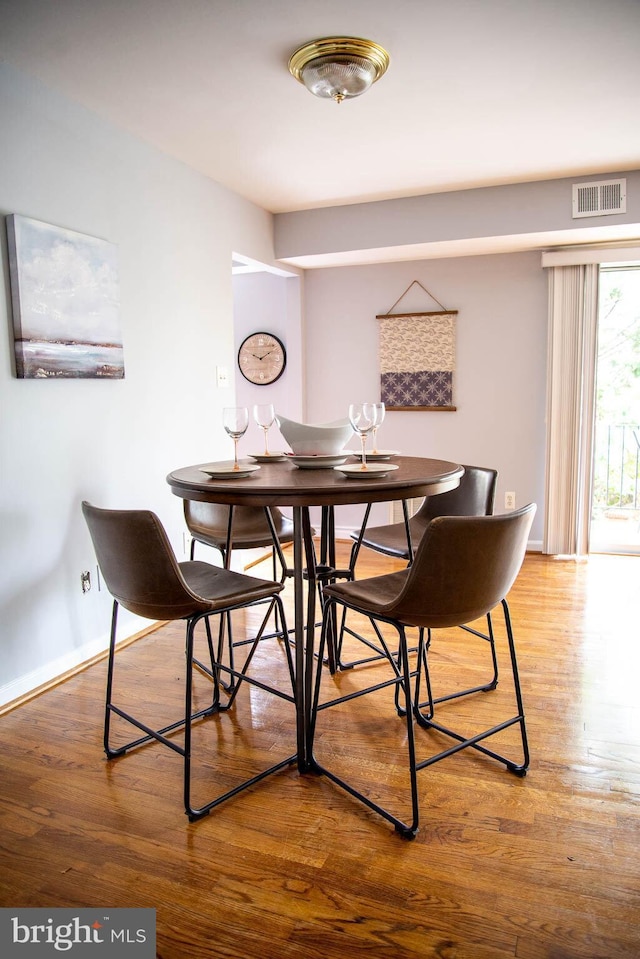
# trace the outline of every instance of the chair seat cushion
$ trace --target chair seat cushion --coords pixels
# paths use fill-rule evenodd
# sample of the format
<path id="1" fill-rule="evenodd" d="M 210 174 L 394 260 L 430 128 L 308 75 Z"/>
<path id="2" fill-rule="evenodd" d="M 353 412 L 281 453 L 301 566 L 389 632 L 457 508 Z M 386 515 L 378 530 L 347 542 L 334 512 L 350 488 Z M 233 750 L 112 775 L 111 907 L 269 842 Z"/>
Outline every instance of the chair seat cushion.
<path id="1" fill-rule="evenodd" d="M 360 580 L 342 582 L 326 586 L 324 592 L 327 597 L 334 598 L 364 612 L 370 612 L 384 615 L 385 610 L 395 603 L 406 583 L 409 569 Z"/>
<path id="2" fill-rule="evenodd" d="M 203 561 L 187 561 L 179 563 L 180 570 L 190 590 L 201 599 L 211 603 L 212 613 L 218 608 L 254 601 L 274 595 L 283 589 L 282 585 L 272 580 L 266 580 L 214 566 Z"/>

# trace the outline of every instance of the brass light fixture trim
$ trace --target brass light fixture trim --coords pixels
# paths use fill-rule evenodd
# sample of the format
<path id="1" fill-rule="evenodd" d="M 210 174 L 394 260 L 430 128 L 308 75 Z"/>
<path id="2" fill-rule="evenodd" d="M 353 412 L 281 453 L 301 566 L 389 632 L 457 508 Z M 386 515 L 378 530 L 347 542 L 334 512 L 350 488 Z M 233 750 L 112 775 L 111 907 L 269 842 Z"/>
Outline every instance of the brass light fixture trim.
<path id="1" fill-rule="evenodd" d="M 378 44 L 366 39 L 349 37 L 329 37 L 312 41 L 298 48 L 291 57 L 288 64 L 290 73 L 316 96 L 333 99 L 339 103 L 343 100 L 361 95 L 386 72 L 389 64 L 389 53 Z"/>

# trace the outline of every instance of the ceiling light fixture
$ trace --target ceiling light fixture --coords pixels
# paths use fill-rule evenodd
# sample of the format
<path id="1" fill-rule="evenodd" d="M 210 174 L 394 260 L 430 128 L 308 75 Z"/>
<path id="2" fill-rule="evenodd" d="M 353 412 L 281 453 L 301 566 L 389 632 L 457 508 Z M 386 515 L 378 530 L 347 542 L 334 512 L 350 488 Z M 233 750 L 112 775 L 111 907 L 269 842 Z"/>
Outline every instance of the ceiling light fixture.
<path id="1" fill-rule="evenodd" d="M 361 38 L 333 37 L 315 40 L 304 45 L 294 52 L 289 61 L 289 72 L 315 96 L 332 99 L 339 103 L 343 100 L 359 96 L 385 73 L 389 64 L 389 55 L 386 50 L 374 42 Z"/>

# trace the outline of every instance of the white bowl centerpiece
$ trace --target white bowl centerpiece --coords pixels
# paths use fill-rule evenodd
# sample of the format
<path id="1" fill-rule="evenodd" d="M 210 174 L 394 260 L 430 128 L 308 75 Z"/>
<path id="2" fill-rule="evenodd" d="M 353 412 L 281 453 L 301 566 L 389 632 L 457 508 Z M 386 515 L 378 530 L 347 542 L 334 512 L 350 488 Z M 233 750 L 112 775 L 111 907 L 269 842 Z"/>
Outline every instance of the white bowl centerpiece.
<path id="1" fill-rule="evenodd" d="M 276 417 L 282 435 L 295 454 L 308 456 L 315 455 L 328 455 L 340 453 L 349 439 L 353 436 L 353 429 L 348 419 L 337 420 L 329 423 L 316 425 L 300 423 L 289 419 L 278 413 Z"/>

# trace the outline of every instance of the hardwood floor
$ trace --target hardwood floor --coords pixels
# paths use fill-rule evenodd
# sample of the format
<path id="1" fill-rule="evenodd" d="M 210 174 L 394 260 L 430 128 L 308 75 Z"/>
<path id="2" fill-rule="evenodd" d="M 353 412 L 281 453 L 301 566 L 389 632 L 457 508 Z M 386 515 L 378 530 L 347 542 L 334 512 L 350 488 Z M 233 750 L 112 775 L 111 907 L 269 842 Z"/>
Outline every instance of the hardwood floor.
<path id="1" fill-rule="evenodd" d="M 499 765 L 466 750 L 420 773 L 422 827 L 414 842 L 403 841 L 386 822 L 321 777 L 299 775 L 294 767 L 278 773 L 191 825 L 182 812 L 181 758 L 156 744 L 109 763 L 102 752 L 103 661 L 0 718 L 0 906 L 149 906 L 157 909 L 157 954 L 165 959 L 224 957 L 231 959 L 333 959 L 435 957 L 442 959 L 636 959 L 640 954 L 640 739 L 638 601 L 640 557 L 595 556 L 580 564 L 529 554 L 510 598 L 531 747 L 528 777 L 519 780 Z M 198 726 L 195 747 L 201 760 L 195 783 L 203 798 L 294 749 L 292 707 L 255 690 L 242 695 L 233 714 L 211 718 Z M 319 729 L 317 752 L 326 763 L 352 762 L 351 774 L 400 809 L 406 797 L 404 776 L 393 760 L 402 755 L 403 729 L 388 692 L 327 713 Z M 154 722 L 180 715 L 182 688 L 183 626 L 165 626 L 123 650 L 119 658 L 122 691 Z M 483 654 L 482 644 L 457 630 L 434 639 L 433 664 L 439 688 L 482 670 L 455 664 L 466 651 Z M 479 722 L 498 711 L 509 690 L 506 679 L 496 690 L 442 707 L 462 724 Z M 285 681 L 284 659 L 275 642 L 262 644 L 257 664 Z M 378 665 L 326 678 L 326 696 L 334 685 L 344 690 L 377 674 Z M 358 575 L 372 575 L 398 566 L 363 550 Z M 204 677 L 197 683 L 202 702 L 210 688 Z"/>

